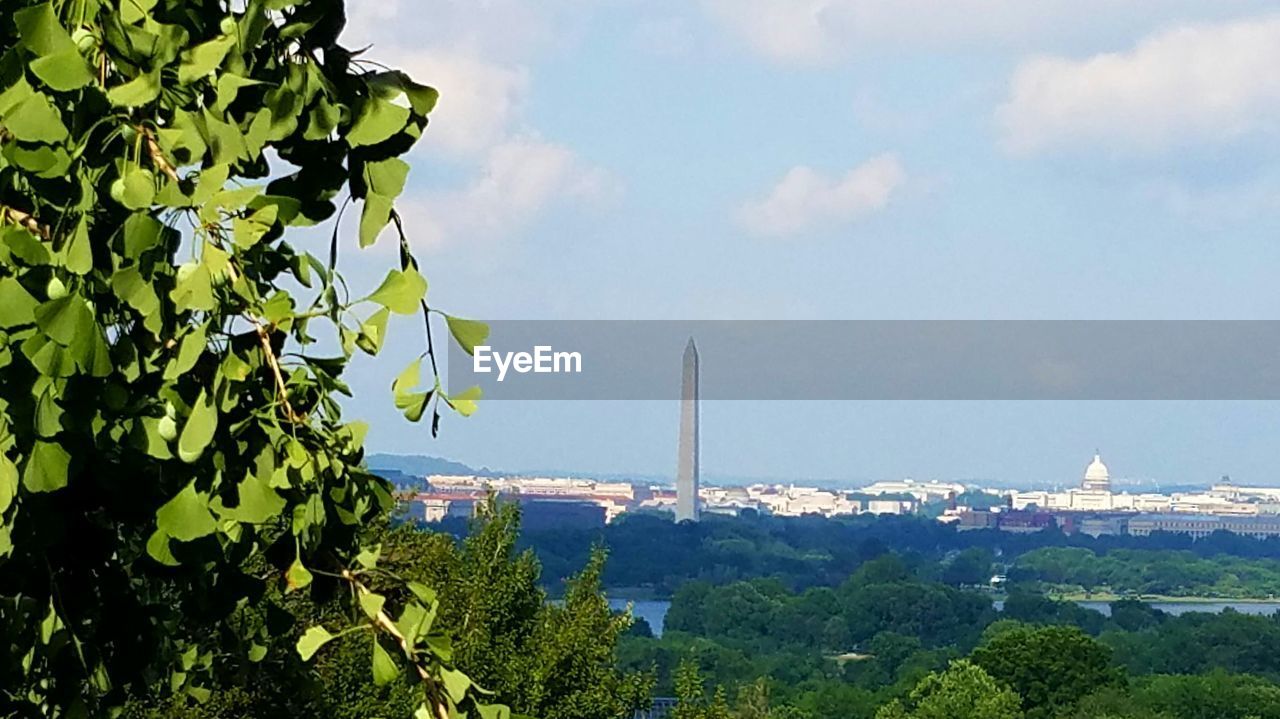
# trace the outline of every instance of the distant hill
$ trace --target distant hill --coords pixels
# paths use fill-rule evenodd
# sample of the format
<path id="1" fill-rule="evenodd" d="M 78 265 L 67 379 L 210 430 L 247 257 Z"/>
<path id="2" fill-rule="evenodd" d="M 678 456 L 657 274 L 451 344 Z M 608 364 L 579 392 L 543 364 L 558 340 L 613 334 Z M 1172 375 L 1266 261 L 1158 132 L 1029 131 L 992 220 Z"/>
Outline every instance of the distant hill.
<path id="1" fill-rule="evenodd" d="M 365 461 L 371 471 L 389 470 L 419 477 L 428 476 L 434 474 L 453 475 L 497 476 L 495 472 L 487 468 L 476 469 L 462 463 L 438 457 L 423 455 L 405 455 L 377 453 L 368 456 Z"/>

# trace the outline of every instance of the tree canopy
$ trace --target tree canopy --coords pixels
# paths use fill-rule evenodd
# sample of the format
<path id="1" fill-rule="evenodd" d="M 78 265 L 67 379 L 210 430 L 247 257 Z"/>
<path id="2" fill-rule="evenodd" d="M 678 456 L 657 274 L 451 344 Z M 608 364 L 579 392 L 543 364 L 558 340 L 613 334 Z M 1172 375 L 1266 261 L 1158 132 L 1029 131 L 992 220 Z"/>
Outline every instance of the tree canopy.
<path id="1" fill-rule="evenodd" d="M 377 548 L 361 541 L 363 528 L 386 514 L 393 500 L 386 484 L 362 467 L 365 426 L 342 417 L 343 373 L 355 353 L 381 350 L 391 315 L 420 315 L 427 320 L 426 352 L 393 382 L 394 402 L 411 421 L 428 415 L 434 432 L 444 406 L 466 415 L 475 409 L 476 390 L 448 393 L 437 376 L 419 380 L 423 364 L 435 375 L 427 287 L 394 206 L 410 169 L 403 156 L 424 133 L 437 91 L 341 46 L 342 0 L 6 0 L 0 20 L 0 650 L 0 714 L 97 715 L 135 696 L 163 692 L 205 701 L 220 675 L 308 659 L 337 636 L 362 636 L 372 680 L 387 683 L 407 667 L 421 682 L 420 715 L 440 718 L 464 706 L 493 718 L 506 710 L 482 705 L 439 639 L 434 593 L 419 582 L 393 598 L 369 590 L 369 577 L 382 575 Z M 338 272 L 340 251 L 372 245 L 392 224 L 399 247 L 381 285 L 355 295 Z M 357 610 L 352 618 L 307 627 L 294 621 L 289 594 L 303 591 L 318 601 L 339 598 Z M 456 340 L 467 350 L 488 331 L 479 323 L 444 317 Z M 339 223 L 348 205 L 359 208 L 353 227 Z"/>

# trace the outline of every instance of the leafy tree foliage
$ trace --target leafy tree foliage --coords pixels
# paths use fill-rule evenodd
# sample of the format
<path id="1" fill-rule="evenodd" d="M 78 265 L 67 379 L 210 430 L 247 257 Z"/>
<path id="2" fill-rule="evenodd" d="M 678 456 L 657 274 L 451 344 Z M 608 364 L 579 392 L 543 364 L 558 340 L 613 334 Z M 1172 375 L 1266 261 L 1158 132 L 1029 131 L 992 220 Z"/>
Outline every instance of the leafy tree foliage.
<path id="1" fill-rule="evenodd" d="M 1058 624 L 1075 626 L 1094 636 L 1101 632 L 1107 624 L 1107 618 L 1101 613 L 1068 601 L 1056 601 L 1040 594 L 1023 591 L 1014 591 L 1007 596 L 1004 602 L 1002 614 L 1004 618 L 1032 624 Z"/>
<path id="2" fill-rule="evenodd" d="M 521 520 L 518 505 L 489 503 L 478 515 L 467 538 L 457 545 L 446 535 L 424 533 L 404 526 L 388 533 L 382 542 L 383 566 L 400 576 L 439 588 L 439 621 L 453 630 L 452 653 L 457 666 L 519 714 L 548 719 L 614 719 L 627 716 L 647 704 L 653 679 L 648 671 L 621 672 L 616 665 L 615 646 L 631 625 L 629 615 L 612 613 L 600 587 L 605 560 L 604 551 L 594 552 L 581 572 L 567 581 L 561 602 L 553 604 L 539 585 L 540 567 L 532 552 L 516 550 Z"/>
<path id="3" fill-rule="evenodd" d="M 1001 683 L 1010 687 L 1021 697 L 1027 718 L 1052 717 L 1057 711 L 1071 706 L 1080 698 L 1098 689 L 1124 684 L 1125 674 L 1111 664 L 1111 649 L 1073 627 L 1051 626 L 1038 628 L 1014 627 L 997 634 L 971 654 L 972 661 Z"/>
<path id="4" fill-rule="evenodd" d="M 708 697 L 703 678 L 695 663 L 688 661 L 681 663 L 675 675 L 677 702 L 671 713 L 672 719 L 730 719 L 730 712 L 723 687 L 718 687 L 712 695 Z"/>
<path id="5" fill-rule="evenodd" d="M 1195 693 L 1229 696 L 1233 707 L 1224 717 L 1269 716 L 1280 670 L 1280 657 L 1273 648 L 1280 644 L 1280 618 L 1231 612 L 1170 615 L 1131 599 L 1112 602 L 1110 616 L 1072 603 L 1021 592 L 1007 598 L 1003 613 L 983 611 L 968 632 L 951 634 L 963 618 L 967 600 L 990 602 L 989 596 L 968 592 L 966 601 L 950 601 L 944 584 L 924 577 L 940 577 L 940 565 L 883 555 L 864 561 L 842 587 L 784 591 L 774 579 L 719 585 L 692 581 L 677 591 L 661 638 L 625 637 L 619 655 L 624 666 L 658 668 L 658 694 L 670 694 L 679 661 L 690 660 L 714 684 L 740 694 L 763 678 L 776 690 L 774 700 L 812 715 L 868 719 L 896 698 L 901 712 L 911 711 L 910 692 L 927 676 L 943 672 L 950 662 L 967 655 L 1001 684 L 1020 693 L 1027 716 L 1072 719 L 1175 719 L 1217 716 L 1225 702 Z M 895 611 L 847 613 L 850 596 L 883 597 L 886 604 L 909 603 L 922 586 L 930 599 L 913 604 L 917 618 L 899 617 Z M 838 620 L 848 641 L 837 649 L 824 641 L 821 628 Z M 1122 666 L 1134 677 L 1127 686 Z"/>
<path id="6" fill-rule="evenodd" d="M 1216 669 L 1267 676 L 1274 680 L 1280 680 L 1280 657 L 1275 649 L 1280 645 L 1280 617 L 1254 616 L 1228 610 L 1218 614 L 1194 612 L 1165 619 L 1156 626 L 1135 632 L 1107 632 L 1101 636 L 1102 641 L 1112 647 L 1115 656 L 1134 673 L 1200 674 Z"/>
<path id="7" fill-rule="evenodd" d="M 989 582 L 992 575 L 993 555 L 989 549 L 978 547 L 973 547 L 959 552 L 945 564 L 942 571 L 941 580 L 945 583 L 956 586 L 965 585 L 985 585 Z"/>
<path id="8" fill-rule="evenodd" d="M 977 548 L 1013 567 L 1010 580 L 1037 591 L 1054 580 L 1038 573 L 1042 563 L 1034 557 L 1024 565 L 1019 558 L 1042 548 L 1067 548 L 1090 563 L 1118 569 L 1084 577 L 1092 591 L 1177 594 L 1184 596 L 1266 597 L 1280 592 L 1274 580 L 1280 576 L 1280 537 L 1257 539 L 1221 531 L 1200 539 L 1178 534 L 1156 533 L 1147 537 L 1066 535 L 1055 529 L 1023 534 L 993 530 L 957 531 L 955 527 L 917 516 L 789 517 L 704 517 L 702 522 L 679 526 L 656 514 L 627 514 L 600 530 L 565 528 L 527 533 L 523 540 L 538 553 L 548 578 L 562 578 L 582 566 L 593 545 L 603 542 L 611 554 L 604 581 L 609 588 L 641 589 L 667 598 L 689 580 L 723 584 L 766 577 L 777 578 L 791 590 L 840 585 L 865 562 L 893 550 L 913 565 L 923 565 L 945 573 L 934 562 L 956 554 L 954 576 L 929 576 L 955 584 L 985 584 L 992 575 L 980 576 L 982 554 L 972 553 L 960 559 L 957 553 Z M 1059 588 L 1085 591 L 1077 578 Z M 460 532 L 465 528 L 456 521 L 445 526 Z"/>
<path id="9" fill-rule="evenodd" d="M 979 667 L 965 660 L 954 661 L 944 672 L 931 673 L 914 688 L 906 701 L 894 701 L 884 706 L 876 715 L 876 719 L 1022 719 L 1021 698 L 1007 687 L 999 685 L 992 677 Z"/>
<path id="10" fill-rule="evenodd" d="M 343 419 L 337 397 L 348 392 L 341 375 L 355 351 L 378 352 L 393 313 L 430 316 L 423 279 L 401 231 L 399 262 L 371 294 L 354 296 L 337 272 L 339 248 L 346 246 L 337 205 L 359 206 L 357 243 L 370 246 L 389 222 L 402 229 L 393 205 L 410 169 L 402 156 L 421 137 L 437 92 L 338 45 L 344 15 L 342 0 L 5 0 L 0 17 L 0 623 L 0 715 L 101 716 L 133 696 L 166 692 L 204 701 L 222 678 L 307 660 L 338 635 L 362 642 L 371 679 L 388 684 L 407 666 L 419 684 L 419 715 L 439 718 L 471 708 L 492 719 L 506 710 L 475 704 L 471 681 L 454 667 L 433 623 L 437 603 L 430 589 L 416 583 L 394 598 L 370 591 L 369 577 L 385 577 L 374 550 L 360 543 L 362 527 L 384 515 L 392 502 L 386 484 L 362 468 L 364 425 Z M 475 391 L 446 395 L 438 380 L 417 387 L 426 354 L 394 382 L 395 402 L 412 421 L 431 413 L 434 430 L 442 403 L 466 415 L 475 408 Z M 316 600 L 348 598 L 358 618 L 305 627 L 295 621 L 288 593 L 305 589 Z M 330 222 L 333 238 L 317 253 L 294 247 L 292 229 Z M 487 331 L 478 323 L 446 318 L 457 340 L 467 349 Z"/>
<path id="11" fill-rule="evenodd" d="M 1190 551 L 1155 551 L 1147 549 L 1118 549 L 1104 553 L 1077 547 L 1050 547 L 1031 551 L 1018 558 L 1010 571 L 1011 580 L 1053 590 L 1071 592 L 1104 592 L 1154 595 L 1239 598 L 1275 596 L 1280 593 L 1280 562 L 1273 558 L 1247 558 L 1224 555 L 1200 556 Z"/>

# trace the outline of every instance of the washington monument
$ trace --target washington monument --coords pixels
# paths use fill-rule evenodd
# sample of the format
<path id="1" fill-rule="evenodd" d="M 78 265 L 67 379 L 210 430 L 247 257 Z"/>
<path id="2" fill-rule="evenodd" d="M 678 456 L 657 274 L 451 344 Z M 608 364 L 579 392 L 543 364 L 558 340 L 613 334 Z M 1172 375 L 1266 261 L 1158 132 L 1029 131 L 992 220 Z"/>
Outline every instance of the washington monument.
<path id="1" fill-rule="evenodd" d="M 691 336 L 683 355 L 680 427 L 678 443 L 676 521 L 690 520 L 696 522 L 699 518 L 698 495 L 699 487 L 699 357 L 695 343 Z"/>

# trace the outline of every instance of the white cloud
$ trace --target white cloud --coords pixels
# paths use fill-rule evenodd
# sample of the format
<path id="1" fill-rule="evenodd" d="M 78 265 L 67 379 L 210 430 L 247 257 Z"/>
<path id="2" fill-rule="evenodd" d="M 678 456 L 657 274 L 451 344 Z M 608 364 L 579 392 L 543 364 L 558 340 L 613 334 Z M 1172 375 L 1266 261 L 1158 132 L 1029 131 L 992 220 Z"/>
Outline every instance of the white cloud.
<path id="1" fill-rule="evenodd" d="M 418 148 L 450 162 L 464 177 L 458 186 L 425 188 L 412 185 L 397 203 L 413 241 L 427 249 L 441 249 L 478 240 L 505 239 L 522 231 L 544 210 L 563 203 L 598 199 L 619 190 L 610 175 L 578 157 L 570 147 L 541 139 L 526 119 L 526 104 L 533 80 L 528 67 L 542 49 L 562 40 L 583 0 L 549 0 L 540 4 L 516 0 L 457 1 L 453 0 L 352 0 L 344 41 L 349 47 L 373 46 L 368 55 L 438 89 L 441 96 Z"/>
<path id="2" fill-rule="evenodd" d="M 440 100 L 431 115 L 429 128 L 419 145 L 425 149 L 439 149 L 451 154 L 481 154 L 507 138 L 520 115 L 529 88 L 529 74 L 526 68 L 490 63 L 468 55 L 446 51 L 391 52 L 387 63 L 405 71 L 413 77 L 436 88 L 440 93 Z"/>
<path id="3" fill-rule="evenodd" d="M 1027 154 L 1060 145 L 1097 144 L 1123 150 L 1153 151 L 1187 143 L 1220 143 L 1262 130 L 1275 130 L 1280 98 L 1280 14 L 1221 24 L 1188 25 L 1151 35 L 1126 52 L 1104 53 L 1078 61 L 1059 57 L 1038 57 L 1026 61 L 1014 72 L 1007 101 L 996 112 L 1008 150 Z"/>
<path id="4" fill-rule="evenodd" d="M 618 182 L 606 172 L 583 162 L 570 149 L 533 137 L 526 136 L 508 139 L 492 148 L 476 178 L 465 187 L 453 190 L 425 192 L 401 198 L 400 204 L 413 233 L 413 240 L 427 249 L 438 249 L 447 245 L 500 239 L 526 226 L 542 212 L 558 204 L 577 203 L 595 204 L 606 201 L 619 192 Z"/>
<path id="5" fill-rule="evenodd" d="M 893 49 L 905 46 L 948 47 L 966 45 L 1024 48 L 1048 41 L 1055 43 L 1093 43 L 1100 37 L 1118 37 L 1173 18 L 1197 19 L 1226 17 L 1232 12 L 1268 6 L 1261 0 L 1087 0 L 842 0 L 702 0 L 711 16 L 744 40 L 753 49 L 771 59 L 787 62 L 810 63 L 827 61 L 869 48 Z"/>
<path id="6" fill-rule="evenodd" d="M 906 182 L 907 174 L 895 156 L 885 153 L 855 167 L 839 178 L 830 178 L 809 167 L 798 166 L 788 171 L 765 199 L 746 203 L 737 211 L 737 221 L 750 233 L 767 236 L 784 236 L 797 234 L 806 230 L 849 222 L 883 209 L 897 190 Z"/>

